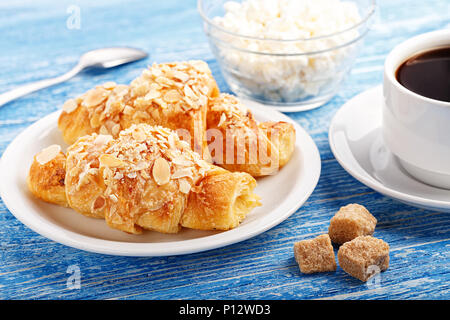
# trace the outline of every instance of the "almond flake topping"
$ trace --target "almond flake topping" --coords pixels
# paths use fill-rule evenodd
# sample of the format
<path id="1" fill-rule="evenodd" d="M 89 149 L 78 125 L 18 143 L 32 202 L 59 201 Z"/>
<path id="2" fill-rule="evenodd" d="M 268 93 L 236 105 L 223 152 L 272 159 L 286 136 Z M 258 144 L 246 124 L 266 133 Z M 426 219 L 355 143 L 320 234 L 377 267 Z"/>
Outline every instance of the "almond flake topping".
<path id="1" fill-rule="evenodd" d="M 145 96 L 145 100 L 152 100 L 156 98 L 159 98 L 161 96 L 161 92 L 160 92 L 156 90 L 152 90 L 148 92 Z"/>
<path id="2" fill-rule="evenodd" d="M 225 113 L 222 113 L 220 119 L 219 123 L 218 123 L 217 127 L 221 127 L 224 122 L 226 121 L 226 117 Z"/>
<path id="3" fill-rule="evenodd" d="M 114 180 L 115 179 L 119 180 L 123 178 L 123 174 L 121 172 L 117 172 L 114 176 Z"/>
<path id="4" fill-rule="evenodd" d="M 184 179 L 180 179 L 179 182 L 179 188 L 180 192 L 184 193 L 185 194 L 189 193 L 190 189 L 191 189 L 191 185 L 185 180 Z"/>
<path id="5" fill-rule="evenodd" d="M 185 81 L 189 80 L 189 75 L 183 72 L 179 71 L 174 71 L 173 76 L 173 77 L 182 81 L 183 82 L 187 82 Z"/>
<path id="6" fill-rule="evenodd" d="M 143 170 L 148 168 L 149 166 L 149 162 L 147 161 L 141 161 L 137 163 L 134 169 L 137 171 Z"/>
<path id="7" fill-rule="evenodd" d="M 110 132 L 108 130 L 105 126 L 106 125 L 102 125 L 99 130 L 99 133 L 102 135 L 109 135 Z"/>
<path id="8" fill-rule="evenodd" d="M 44 149 L 36 155 L 36 160 L 39 164 L 44 165 L 55 158 L 60 152 L 62 148 L 58 145 L 54 144 Z"/>
<path id="9" fill-rule="evenodd" d="M 181 155 L 174 157 L 172 160 L 173 163 L 177 165 L 186 166 L 191 166 L 193 163 L 187 159 L 182 155 Z"/>
<path id="10" fill-rule="evenodd" d="M 208 102 L 208 98 L 206 96 L 202 95 L 201 95 L 198 100 L 198 102 L 200 105 L 201 106 L 206 106 Z"/>
<path id="11" fill-rule="evenodd" d="M 119 133 L 121 128 L 120 124 L 115 124 L 111 129 L 111 133 L 115 136 L 117 136 Z"/>
<path id="12" fill-rule="evenodd" d="M 138 129 L 136 129 L 132 131 L 132 136 L 136 141 L 140 143 L 145 141 L 147 137 L 145 133 L 142 131 Z"/>
<path id="13" fill-rule="evenodd" d="M 121 167 L 125 166 L 125 163 L 121 160 L 109 154 L 102 154 L 99 158 L 100 163 L 102 166 L 111 167 L 109 168 Z"/>
<path id="14" fill-rule="evenodd" d="M 112 81 L 111 81 L 104 83 L 103 86 L 105 89 L 112 89 L 116 87 L 116 83 Z"/>
<path id="15" fill-rule="evenodd" d="M 155 181 L 158 185 L 163 185 L 169 182 L 170 180 L 170 166 L 168 162 L 163 158 L 159 158 L 155 160 L 152 171 L 152 174 Z"/>
<path id="16" fill-rule="evenodd" d="M 197 100 L 198 97 L 195 94 L 191 88 L 187 85 L 185 85 L 184 88 L 184 92 L 186 96 L 187 97 L 192 99 Z"/>
<path id="17" fill-rule="evenodd" d="M 118 95 L 125 95 L 128 91 L 129 87 L 128 86 L 123 84 L 118 84 L 120 85 L 116 85 L 113 91 Z"/>
<path id="18" fill-rule="evenodd" d="M 188 168 L 183 168 L 179 169 L 172 174 L 172 179 L 176 179 L 186 177 L 192 177 L 192 170 L 189 166 Z"/>
<path id="19" fill-rule="evenodd" d="M 78 106 L 75 100 L 73 99 L 68 99 L 63 105 L 62 110 L 66 112 L 66 113 L 70 113 L 77 109 Z"/>
<path id="20" fill-rule="evenodd" d="M 196 109 L 207 104 L 210 92 L 215 83 L 208 66 L 205 62 L 199 61 L 188 61 L 184 62 L 178 62 L 157 64 L 155 63 L 147 69 L 143 71 L 140 77 L 132 81 L 130 87 L 134 100 L 133 105 L 138 108 L 150 112 L 152 103 L 157 104 L 162 110 L 173 106 L 182 110 L 180 111 L 187 111 L 192 109 Z M 138 117 L 134 120 L 144 120 L 145 118 Z"/>
<path id="21" fill-rule="evenodd" d="M 181 99 L 181 95 L 179 94 L 177 90 L 170 90 L 165 94 L 163 99 L 168 103 L 173 103 L 179 101 Z"/>
<path id="22" fill-rule="evenodd" d="M 95 138 L 94 142 L 93 142 L 96 147 L 99 148 L 103 146 L 113 139 L 114 138 L 110 135 L 104 135 L 100 134 Z"/>
<path id="23" fill-rule="evenodd" d="M 83 102 L 85 106 L 90 107 L 96 106 L 103 102 L 107 97 L 106 90 L 102 88 L 97 88 L 87 92 L 85 97 L 84 98 Z"/>
<path id="24" fill-rule="evenodd" d="M 93 202 L 92 207 L 92 211 L 95 211 L 100 210 L 104 208 L 106 204 L 106 199 L 102 196 L 101 195 L 96 198 L 97 199 Z"/>
<path id="25" fill-rule="evenodd" d="M 132 115 L 134 111 L 134 108 L 128 105 L 126 105 L 123 111 L 124 114 L 128 115 Z"/>
<path id="26" fill-rule="evenodd" d="M 162 71 L 158 69 L 156 64 L 154 64 L 151 68 L 151 72 L 153 76 L 158 77 L 162 75 Z"/>
<path id="27" fill-rule="evenodd" d="M 132 179 L 136 178 L 137 176 L 136 172 L 130 172 L 132 173 L 128 173 L 127 176 Z"/>

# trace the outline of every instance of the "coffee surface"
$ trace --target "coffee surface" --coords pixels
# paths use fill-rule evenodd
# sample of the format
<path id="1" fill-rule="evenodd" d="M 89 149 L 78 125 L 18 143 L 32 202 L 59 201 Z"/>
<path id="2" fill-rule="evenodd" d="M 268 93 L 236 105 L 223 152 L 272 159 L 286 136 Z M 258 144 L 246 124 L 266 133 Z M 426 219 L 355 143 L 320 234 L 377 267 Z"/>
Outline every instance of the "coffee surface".
<path id="1" fill-rule="evenodd" d="M 430 50 L 413 56 L 401 64 L 396 73 L 397 80 L 406 88 L 420 95 L 441 101 L 450 102 L 450 47 L 443 47 Z"/>

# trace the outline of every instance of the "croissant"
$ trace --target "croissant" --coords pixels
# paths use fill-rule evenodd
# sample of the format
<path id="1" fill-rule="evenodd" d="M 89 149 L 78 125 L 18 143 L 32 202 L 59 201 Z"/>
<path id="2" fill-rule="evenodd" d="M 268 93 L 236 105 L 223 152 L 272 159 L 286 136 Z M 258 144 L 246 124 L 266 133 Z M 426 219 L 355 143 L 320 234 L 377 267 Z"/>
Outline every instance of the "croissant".
<path id="1" fill-rule="evenodd" d="M 211 160 L 211 153 L 215 154 L 213 159 L 216 164 L 231 171 L 247 172 L 255 177 L 274 174 L 292 157 L 295 141 L 295 130 L 291 124 L 284 122 L 274 122 L 258 123 L 236 97 L 226 94 L 221 94 L 207 64 L 202 61 L 172 62 L 152 65 L 128 86 L 108 82 L 89 91 L 77 98 L 65 102 L 58 123 L 64 139 L 70 145 L 79 138 L 92 133 L 107 134 L 117 137 L 120 131 L 134 124 L 145 123 L 152 125 L 160 125 L 176 131 L 183 140 L 189 142 L 193 150 L 197 152 L 206 160 Z"/>
<path id="2" fill-rule="evenodd" d="M 206 230 L 226 230 L 236 227 L 252 209 L 260 205 L 258 196 L 253 193 L 256 183 L 255 179 L 247 173 L 231 172 L 211 164 L 192 151 L 188 143 L 180 139 L 174 131 L 158 126 L 138 124 L 120 132 L 116 139 L 111 136 L 93 133 L 82 137 L 69 147 L 65 156 L 61 151 L 60 147 L 55 145 L 48 147 L 35 156 L 27 179 L 29 189 L 33 195 L 47 202 L 70 207 L 80 213 L 90 217 L 103 218 L 110 227 L 130 233 L 139 234 L 145 229 L 166 233 L 176 233 L 183 227 Z"/>
<path id="3" fill-rule="evenodd" d="M 91 133 L 107 134 L 117 137 L 120 131 L 129 127 L 133 124 L 146 123 L 152 125 L 160 125 L 175 130 L 179 130 L 179 135 L 190 143 L 193 150 L 201 154 L 204 158 L 208 159 L 208 149 L 206 143 L 206 118 L 207 106 L 209 99 L 218 95 L 219 90 L 207 64 L 202 61 L 188 61 L 158 64 L 154 64 L 143 72 L 141 76 L 132 81 L 129 86 L 109 82 L 90 90 L 76 99 L 71 99 L 65 102 L 58 123 L 64 139 L 69 145 L 73 143 L 80 137 Z"/>
<path id="4" fill-rule="evenodd" d="M 255 177 L 274 174 L 289 161 L 293 153 L 295 144 L 295 130 L 292 124 L 285 122 L 257 122 L 246 108 L 236 97 L 228 94 L 223 93 L 211 100 L 208 108 L 207 125 L 207 135 L 209 150 L 214 163 L 228 170 L 246 172 Z"/>

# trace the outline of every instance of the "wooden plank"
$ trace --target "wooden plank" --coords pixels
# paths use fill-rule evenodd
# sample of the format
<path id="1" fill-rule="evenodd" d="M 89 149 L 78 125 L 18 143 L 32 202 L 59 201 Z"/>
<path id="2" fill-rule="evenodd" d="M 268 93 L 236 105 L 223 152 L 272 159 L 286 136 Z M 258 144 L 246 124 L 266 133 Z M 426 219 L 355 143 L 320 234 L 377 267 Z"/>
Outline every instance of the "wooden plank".
<path id="1" fill-rule="evenodd" d="M 335 160 L 329 147 L 327 133 L 330 121 L 340 106 L 356 94 L 381 82 L 384 57 L 397 43 L 413 35 L 436 29 L 450 27 L 450 3 L 446 0 L 421 1 L 417 0 L 381 0 L 376 23 L 370 33 L 350 75 L 335 98 L 323 107 L 306 112 L 288 114 L 309 132 L 318 146 L 322 160 L 322 175 L 315 191 L 302 208 L 281 224 L 265 233 L 241 243 L 203 253 L 161 258 L 137 258 L 106 256 L 85 252 L 58 244 L 35 233 L 18 222 L 0 200 L 0 299 L 264 299 L 448 299 L 450 295 L 449 274 L 450 222 L 447 214 L 414 208 L 382 196 L 349 176 Z M 171 60 L 202 59 L 208 61 L 222 91 L 229 91 L 207 43 L 194 0 L 182 1 L 169 0 L 153 2 L 135 1 L 123 2 L 101 0 L 94 3 L 84 0 L 75 2 L 81 9 L 81 30 L 66 29 L 67 9 L 73 2 L 39 1 L 24 0 L 0 2 L 0 20 L 2 51 L 0 58 L 0 86 L 4 91 L 23 83 L 61 74 L 75 64 L 80 54 L 92 48 L 115 45 L 128 45 L 144 48 L 150 52 L 150 59 L 105 72 L 88 72 L 60 85 L 31 95 L 0 108 L 0 154 L 15 136 L 35 121 L 58 108 L 68 98 L 77 96 L 97 84 L 111 80 L 128 84 L 147 64 Z M 364 204 L 379 220 L 375 235 L 391 245 L 391 267 L 381 275 L 379 284 L 366 284 L 350 277 L 340 268 L 334 273 L 302 275 L 294 261 L 292 247 L 295 241 L 310 238 L 327 231 L 329 220 L 339 207 L 352 202 Z M 79 266 L 81 273 L 81 289 L 69 289 L 66 284 L 69 276 L 66 269 L 72 265 Z"/>

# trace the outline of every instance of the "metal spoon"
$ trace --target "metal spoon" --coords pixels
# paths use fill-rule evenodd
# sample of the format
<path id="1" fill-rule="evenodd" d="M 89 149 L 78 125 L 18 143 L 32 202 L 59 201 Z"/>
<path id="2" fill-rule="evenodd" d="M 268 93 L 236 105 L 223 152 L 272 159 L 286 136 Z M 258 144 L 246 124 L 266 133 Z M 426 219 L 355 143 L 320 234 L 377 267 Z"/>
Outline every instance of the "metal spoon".
<path id="1" fill-rule="evenodd" d="M 83 70 L 89 68 L 110 68 L 135 61 L 145 58 L 148 56 L 146 52 L 138 49 L 123 47 L 112 47 L 94 50 L 87 52 L 81 56 L 77 65 L 70 71 L 60 76 L 53 78 L 42 80 L 21 86 L 10 91 L 0 94 L 0 107 L 13 100 L 38 90 L 63 82 L 73 77 Z"/>

